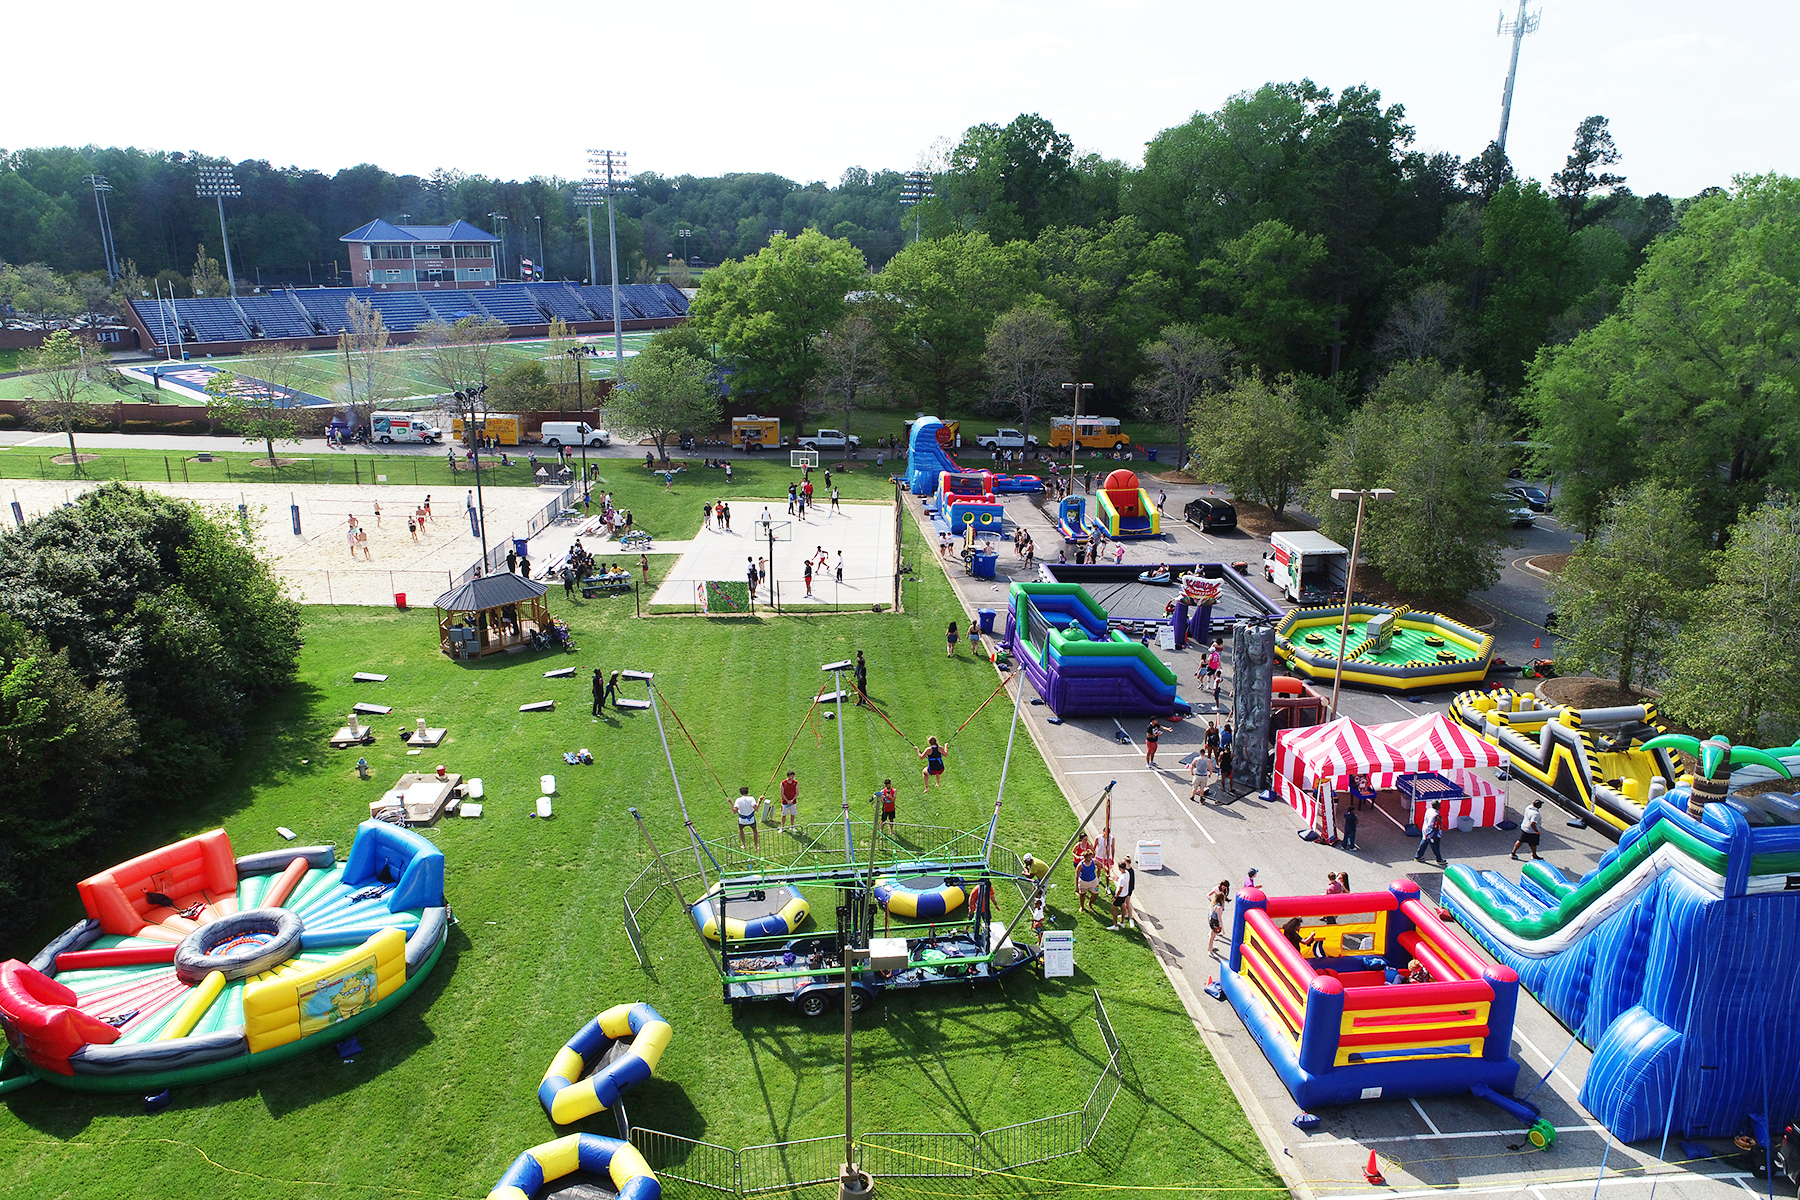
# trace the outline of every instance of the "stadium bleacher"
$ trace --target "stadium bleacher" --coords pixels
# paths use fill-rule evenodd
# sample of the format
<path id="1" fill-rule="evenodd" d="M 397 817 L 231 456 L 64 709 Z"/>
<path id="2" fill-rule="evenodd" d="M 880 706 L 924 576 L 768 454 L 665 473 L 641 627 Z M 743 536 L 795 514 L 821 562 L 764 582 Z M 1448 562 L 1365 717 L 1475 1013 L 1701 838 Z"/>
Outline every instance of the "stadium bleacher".
<path id="1" fill-rule="evenodd" d="M 346 288 L 321 288 L 317 289 L 293 289 L 290 294 L 323 325 L 326 333 L 335 334 L 343 331 L 346 325 L 346 303 L 352 298 L 366 301 L 373 293 L 370 289 Z"/>
<path id="2" fill-rule="evenodd" d="M 452 324 L 463 317 L 489 315 L 486 308 L 468 292 L 456 291 L 434 291 L 419 294 L 421 299 L 432 309 L 439 319 Z"/>
<path id="3" fill-rule="evenodd" d="M 239 305 L 255 324 L 264 338 L 311 337 L 314 331 L 311 325 L 302 315 L 285 293 L 274 295 L 255 295 L 239 298 Z"/>
<path id="4" fill-rule="evenodd" d="M 590 322 L 598 318 L 581 301 L 574 288 L 564 283 L 534 283 L 524 285 L 539 308 L 567 322 Z"/>
<path id="5" fill-rule="evenodd" d="M 178 299 L 172 302 L 185 330 L 192 330 L 194 341 L 237 341 L 249 337 L 249 330 L 229 300 L 216 300 L 209 303 L 204 299 Z"/>
<path id="6" fill-rule="evenodd" d="M 382 314 L 385 326 L 391 330 L 410 330 L 433 319 L 434 314 L 418 294 L 406 292 L 374 292 L 369 297 L 369 302 Z"/>
<path id="7" fill-rule="evenodd" d="M 177 315 L 162 300 L 133 300 L 132 306 L 145 326 L 159 344 L 173 344 L 178 340 L 176 334 L 179 323 Z"/>
<path id="8" fill-rule="evenodd" d="M 483 290 L 480 294 L 480 302 L 485 309 L 498 319 L 510 325 L 536 325 L 546 323 L 548 318 L 544 315 L 523 285 L 503 286 Z"/>

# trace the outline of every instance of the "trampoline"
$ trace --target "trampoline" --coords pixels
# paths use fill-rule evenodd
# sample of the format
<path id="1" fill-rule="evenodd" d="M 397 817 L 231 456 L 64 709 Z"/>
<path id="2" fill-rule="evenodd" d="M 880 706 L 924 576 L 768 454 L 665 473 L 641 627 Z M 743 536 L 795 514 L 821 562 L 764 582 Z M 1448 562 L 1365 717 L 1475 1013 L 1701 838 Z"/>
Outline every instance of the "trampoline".
<path id="1" fill-rule="evenodd" d="M 535 1200 L 553 1195 L 584 1200 L 617 1197 L 621 1200 L 660 1200 L 661 1185 L 638 1150 L 622 1140 L 588 1133 L 576 1133 L 536 1146 L 520 1154 L 488 1195 L 488 1200 Z"/>
<path id="2" fill-rule="evenodd" d="M 755 938 L 787 936 L 797 931 L 806 921 L 810 912 L 808 902 L 798 888 L 792 884 L 780 883 L 728 892 L 725 897 L 725 934 L 732 941 Z M 690 909 L 691 916 L 705 937 L 715 941 L 719 940 L 719 885 L 715 884 Z"/>
<path id="3" fill-rule="evenodd" d="M 1050 581 L 1081 584 L 1113 623 L 1169 622 L 1166 610 L 1182 574 L 1197 572 L 1222 584 L 1220 595 L 1211 612 L 1215 625 L 1280 615 L 1281 610 L 1236 572 L 1219 563 L 1168 563 L 1172 573 L 1169 583 L 1141 582 L 1140 575 L 1146 571 L 1141 565 L 1080 565 L 1050 562 L 1041 568 Z"/>
<path id="4" fill-rule="evenodd" d="M 279 1062 L 340 1039 L 403 1001 L 439 960 L 448 929 L 441 850 L 418 834 L 373 820 L 359 826 L 346 862 L 337 862 L 333 846 L 290 848 L 236 858 L 222 828 L 163 847 L 88 878 L 77 885 L 88 916 L 52 942 L 29 963 L 0 963 L 0 1012 L 34 1076 L 76 1090 L 149 1092 L 168 1086 L 205 1082 Z"/>
<path id="5" fill-rule="evenodd" d="M 590 1021 L 557 1052 L 538 1089 L 539 1100 L 554 1123 L 564 1126 L 615 1106 L 627 1090 L 649 1079 L 672 1038 L 672 1028 L 649 1003 L 615 1005 Z"/>
<path id="6" fill-rule="evenodd" d="M 901 874 L 877 879 L 873 893 L 878 904 L 892 916 L 926 920 L 939 920 L 961 908 L 969 898 L 964 879 L 929 872 L 909 873 L 903 867 Z"/>

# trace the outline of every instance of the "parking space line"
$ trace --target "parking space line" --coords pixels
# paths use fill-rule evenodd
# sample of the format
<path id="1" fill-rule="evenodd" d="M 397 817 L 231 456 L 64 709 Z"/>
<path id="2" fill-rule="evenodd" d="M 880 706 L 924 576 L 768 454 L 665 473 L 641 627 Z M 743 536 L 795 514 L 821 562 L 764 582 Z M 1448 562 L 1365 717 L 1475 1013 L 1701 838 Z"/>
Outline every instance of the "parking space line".
<path id="1" fill-rule="evenodd" d="M 1470 1131 L 1354 1138 L 1350 1137 L 1340 1137 L 1334 1142 L 1308 1142 L 1301 1145 L 1339 1146 L 1360 1146 L 1395 1143 L 1506 1137 L 1515 1137 L 1521 1135 L 1521 1129 Z M 1557 1133 L 1579 1133 L 1606 1134 L 1605 1127 L 1595 1123 L 1556 1127 Z"/>
<path id="2" fill-rule="evenodd" d="M 1142 758 L 1142 754 L 1134 753 L 1106 753 L 1104 754 L 1073 754 L 1069 755 L 1059 754 L 1055 756 L 1060 759 L 1091 759 L 1114 758 Z"/>
<path id="3" fill-rule="evenodd" d="M 1598 1188 L 1603 1186 L 1644 1185 L 1649 1180 L 1678 1177 L 1685 1180 L 1699 1179 L 1738 1183 L 1757 1196 L 1763 1195 L 1744 1183 L 1747 1172 L 1720 1173 L 1716 1174 L 1683 1171 L 1675 1167 L 1667 1171 L 1635 1173 L 1629 1176 L 1611 1176 L 1600 1179 L 1587 1178 L 1532 1184 L 1522 1180 L 1478 1187 L 1455 1186 L 1384 1192 L 1385 1200 L 1412 1200 L 1419 1197 L 1454 1195 L 1478 1196 L 1514 1193 L 1526 1190 L 1548 1189 L 1565 1190 Z M 1367 1195 L 1353 1193 L 1320 1197 L 1320 1200 L 1367 1200 Z"/>
<path id="4" fill-rule="evenodd" d="M 1147 767 L 1138 769 L 1114 770 L 1071 771 L 1063 773 L 1071 776 L 1082 775 L 1099 775 L 1103 774 L 1110 775 L 1147 773 L 1154 774 L 1162 774 L 1161 769 Z"/>
<path id="5" fill-rule="evenodd" d="M 1433 1135 L 1438 1135 L 1440 1131 L 1421 1106 L 1416 1098 L 1408 1098 L 1411 1105 Z"/>
<path id="6" fill-rule="evenodd" d="M 1210 844 L 1217 844 L 1216 840 L 1205 828 L 1188 808 L 1188 802 L 1179 796 L 1166 780 L 1159 776 L 1159 781 L 1169 793 L 1179 809 L 1183 812 Z"/>

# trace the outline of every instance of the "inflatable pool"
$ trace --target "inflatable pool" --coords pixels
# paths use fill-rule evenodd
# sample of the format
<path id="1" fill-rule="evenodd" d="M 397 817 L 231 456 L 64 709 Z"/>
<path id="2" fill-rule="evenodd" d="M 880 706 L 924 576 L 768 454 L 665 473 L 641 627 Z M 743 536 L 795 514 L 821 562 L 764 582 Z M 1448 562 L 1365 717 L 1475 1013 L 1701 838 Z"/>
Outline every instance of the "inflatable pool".
<path id="1" fill-rule="evenodd" d="M 794 933 L 804 924 L 810 913 L 808 902 L 798 888 L 791 884 L 777 884 L 727 893 L 724 904 L 726 937 L 737 942 L 747 938 L 778 937 Z M 705 937 L 715 941 L 719 940 L 719 886 L 715 884 L 690 909 L 691 916 Z"/>
<path id="2" fill-rule="evenodd" d="M 401 1003 L 439 960 L 449 924 L 443 892 L 444 855 L 419 834 L 374 820 L 359 825 L 346 862 L 337 863 L 333 845 L 284 849 L 236 858 L 223 828 L 138 856 L 77 885 L 87 915 L 27 963 L 0 962 L 0 1019 L 9 1041 L 39 1079 L 80 1090 L 141 1092 L 208 1081 L 277 1063 L 343 1037 Z"/>
<path id="3" fill-rule="evenodd" d="M 638 1003 L 611 1007 L 588 1023 L 557 1052 L 538 1089 L 539 1100 L 554 1123 L 565 1125 L 615 1106 L 624 1092 L 651 1077 L 672 1037 L 672 1028 L 650 1004 Z M 625 1042 L 629 1048 L 610 1062 L 605 1061 L 610 1049 Z"/>
<path id="4" fill-rule="evenodd" d="M 927 920 L 941 919 L 964 905 L 969 897 L 963 879 L 945 877 L 921 867 L 919 874 L 906 873 L 903 866 L 901 874 L 877 879 L 874 894 L 878 904 L 893 916 Z"/>
<path id="5" fill-rule="evenodd" d="M 533 1147 L 519 1155 L 488 1196 L 488 1200 L 536 1200 L 548 1185 L 562 1181 L 579 1186 L 585 1182 L 583 1175 L 596 1181 L 598 1187 L 581 1189 L 580 1195 L 604 1194 L 598 1188 L 615 1193 L 622 1200 L 660 1200 L 661 1185 L 637 1149 L 618 1139 L 580 1132 Z"/>

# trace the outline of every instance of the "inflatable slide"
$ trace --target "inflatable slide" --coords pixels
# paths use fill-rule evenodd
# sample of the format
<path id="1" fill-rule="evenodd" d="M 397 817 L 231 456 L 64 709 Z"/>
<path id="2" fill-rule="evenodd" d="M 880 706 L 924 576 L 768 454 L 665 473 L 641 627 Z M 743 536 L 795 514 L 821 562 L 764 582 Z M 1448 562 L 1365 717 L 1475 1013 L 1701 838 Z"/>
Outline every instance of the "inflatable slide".
<path id="1" fill-rule="evenodd" d="M 908 440 L 908 460 L 905 478 L 910 492 L 915 495 L 930 496 L 937 493 L 941 475 L 946 472 L 958 475 L 984 475 L 987 494 L 1035 493 L 1044 490 L 1044 481 L 1035 475 L 998 475 L 992 472 L 965 472 L 948 453 L 955 438 L 952 430 L 936 417 L 922 416 L 912 422 Z"/>
<path id="2" fill-rule="evenodd" d="M 1579 1101 L 1623 1142 L 1661 1136 L 1666 1128 L 1688 1137 L 1733 1137 L 1753 1115 L 1776 1127 L 1800 1110 L 1800 833 L 1793 812 L 1753 801 L 1706 804 L 1700 823 L 1688 816 L 1685 786 L 1653 801 L 1593 872 L 1573 880 L 1546 862 L 1530 861 L 1518 881 L 1453 863 L 1446 874 L 1442 900 L 1473 935 L 1594 1052 Z"/>
<path id="3" fill-rule="evenodd" d="M 1150 714 L 1167 717 L 1192 711 L 1178 695 L 1176 675 L 1146 646 L 1108 628 L 1107 615 L 1081 585 L 1056 583 L 1012 583 L 1004 642 L 1025 668 L 1028 677 L 1047 705 L 1060 717 L 1088 715 L 1111 716 Z"/>
<path id="4" fill-rule="evenodd" d="M 1141 487 L 1137 476 L 1131 470 L 1119 469 L 1108 474 L 1095 495 L 1094 525 L 1115 540 L 1161 538 L 1160 514 L 1146 490 Z"/>

